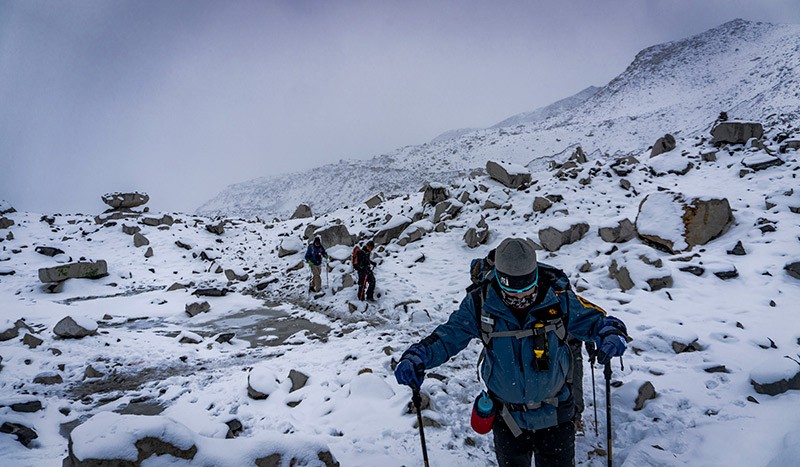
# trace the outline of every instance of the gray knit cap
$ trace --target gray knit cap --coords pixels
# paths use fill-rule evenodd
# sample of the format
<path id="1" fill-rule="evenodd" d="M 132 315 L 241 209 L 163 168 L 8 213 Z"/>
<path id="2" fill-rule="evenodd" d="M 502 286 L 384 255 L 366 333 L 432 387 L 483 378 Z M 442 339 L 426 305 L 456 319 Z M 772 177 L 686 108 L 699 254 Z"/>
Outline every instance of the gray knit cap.
<path id="1" fill-rule="evenodd" d="M 507 238 L 501 242 L 496 249 L 495 260 L 495 267 L 500 285 L 505 288 L 512 289 L 524 289 L 535 283 L 537 279 L 537 261 L 535 249 L 533 242 L 527 239 L 515 238 Z"/>

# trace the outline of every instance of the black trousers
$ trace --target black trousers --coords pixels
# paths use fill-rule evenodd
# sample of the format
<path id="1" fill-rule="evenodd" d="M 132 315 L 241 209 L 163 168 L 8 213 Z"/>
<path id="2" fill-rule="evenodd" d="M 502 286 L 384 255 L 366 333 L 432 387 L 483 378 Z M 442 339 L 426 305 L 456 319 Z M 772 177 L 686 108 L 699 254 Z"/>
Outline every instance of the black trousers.
<path id="1" fill-rule="evenodd" d="M 575 428 L 572 421 L 565 422 L 556 426 L 535 431 L 525 430 L 516 439 L 498 414 L 493 427 L 496 458 L 500 467 L 530 467 L 533 456 L 536 467 L 570 467 L 575 465 Z"/>
<path id="2" fill-rule="evenodd" d="M 365 298 L 368 300 L 374 300 L 375 280 L 373 272 L 368 269 L 361 269 L 357 271 L 358 273 L 358 299 L 363 301 Z M 365 295 L 365 288 L 366 290 L 366 297 Z"/>

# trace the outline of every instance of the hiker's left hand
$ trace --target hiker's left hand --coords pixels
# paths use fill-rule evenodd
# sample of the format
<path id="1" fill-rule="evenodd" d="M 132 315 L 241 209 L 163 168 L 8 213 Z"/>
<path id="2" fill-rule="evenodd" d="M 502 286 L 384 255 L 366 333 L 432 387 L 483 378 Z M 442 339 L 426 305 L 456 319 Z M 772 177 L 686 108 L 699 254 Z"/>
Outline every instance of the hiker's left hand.
<path id="1" fill-rule="evenodd" d="M 614 357 L 621 356 L 623 355 L 627 347 L 627 345 L 624 338 L 617 334 L 611 334 L 602 339 L 598 347 L 597 360 L 601 365 L 604 365 Z"/>

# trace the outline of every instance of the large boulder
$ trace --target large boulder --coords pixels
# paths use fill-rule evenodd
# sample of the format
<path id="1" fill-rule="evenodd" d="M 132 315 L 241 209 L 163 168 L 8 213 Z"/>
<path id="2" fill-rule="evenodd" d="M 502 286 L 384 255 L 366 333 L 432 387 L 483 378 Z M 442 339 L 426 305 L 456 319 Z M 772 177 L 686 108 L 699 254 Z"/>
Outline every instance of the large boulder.
<path id="1" fill-rule="evenodd" d="M 476 227 L 472 227 L 467 230 L 463 238 L 466 244 L 470 248 L 475 248 L 482 244 L 487 243 L 489 236 L 489 228 L 484 218 L 481 218 Z"/>
<path id="2" fill-rule="evenodd" d="M 566 244 L 570 244 L 582 239 L 589 229 L 589 225 L 585 223 L 571 224 L 566 230 L 560 230 L 554 227 L 549 227 L 539 231 L 540 244 L 548 251 L 556 251 Z"/>
<path id="3" fill-rule="evenodd" d="M 365 201 L 365 204 L 370 208 L 374 208 L 381 204 L 381 203 L 385 201 L 385 197 L 383 193 L 384 192 L 381 192 L 371 197 Z"/>
<path id="4" fill-rule="evenodd" d="M 439 183 L 426 183 L 423 188 L 423 200 L 422 202 L 423 206 L 429 205 L 434 206 L 450 197 L 447 187 Z"/>
<path id="5" fill-rule="evenodd" d="M 508 163 L 500 161 L 487 161 L 486 166 L 487 172 L 491 178 L 499 182 L 505 186 L 512 189 L 523 189 L 531 185 L 531 175 L 528 169 L 520 165 Z"/>
<path id="6" fill-rule="evenodd" d="M 675 149 L 676 145 L 676 141 L 674 137 L 670 134 L 665 134 L 663 137 L 659 138 L 653 146 L 651 152 L 650 156 L 651 158 L 658 155 Z"/>
<path id="7" fill-rule="evenodd" d="M 7 228 L 12 226 L 15 224 L 14 220 L 4 217 L 0 217 L 0 229 L 7 229 Z"/>
<path id="8" fill-rule="evenodd" d="M 107 193 L 102 196 L 102 201 L 113 209 L 130 208 L 137 207 L 146 204 L 149 200 L 149 194 L 136 192 L 126 193 L 115 192 L 113 193 Z"/>
<path id="9" fill-rule="evenodd" d="M 616 222 L 616 225 L 603 227 L 599 228 L 599 236 L 605 241 L 611 243 L 623 243 L 633 239 L 636 235 L 636 230 L 633 222 L 626 218 Z"/>
<path id="10" fill-rule="evenodd" d="M 636 220 L 636 227 L 639 237 L 661 248 L 673 253 L 688 251 L 697 245 L 703 245 L 722 234 L 733 220 L 733 214 L 728 200 L 703 197 L 688 198 L 682 194 L 665 191 L 648 194 L 640 204 Z"/>
<path id="11" fill-rule="evenodd" d="M 711 131 L 712 139 L 711 143 L 714 144 L 728 143 L 733 144 L 745 144 L 749 139 L 754 138 L 760 139 L 764 135 L 764 130 L 761 123 L 753 122 L 738 122 L 727 121 L 717 124 Z"/>
<path id="12" fill-rule="evenodd" d="M 337 245 L 354 246 L 354 238 L 348 231 L 347 227 L 342 224 L 335 224 L 321 229 L 314 232 L 314 236 L 319 236 L 321 240 L 322 245 L 327 248 Z"/>
<path id="13" fill-rule="evenodd" d="M 410 218 L 400 215 L 396 215 L 387 221 L 376 234 L 373 240 L 377 244 L 387 244 L 392 240 L 398 238 L 403 231 L 410 225 L 412 224 L 412 220 Z"/>
<path id="14" fill-rule="evenodd" d="M 58 322 L 53 329 L 53 333 L 58 337 L 70 339 L 79 339 L 87 336 L 96 334 L 98 327 L 97 321 L 87 318 L 67 316 Z"/>
<path id="15" fill-rule="evenodd" d="M 306 249 L 305 245 L 301 239 L 294 237 L 287 237 L 282 240 L 278 247 L 278 257 L 280 258 L 291 255 L 295 254 Z"/>
<path id="16" fill-rule="evenodd" d="M 313 216 L 312 211 L 310 206 L 306 204 L 300 204 L 296 209 L 291 218 L 292 219 L 309 218 Z"/>
<path id="17" fill-rule="evenodd" d="M 163 225 L 171 226 L 175 222 L 173 217 L 165 213 L 161 218 L 151 217 L 146 217 L 141 220 L 141 223 L 145 225 L 156 227 Z"/>
<path id="18" fill-rule="evenodd" d="M 446 200 L 436 204 L 434 211 L 434 222 L 436 223 L 455 218 L 464 206 L 461 202 L 454 200 Z"/>
<path id="19" fill-rule="evenodd" d="M 108 275 L 108 268 L 105 260 L 99 260 L 95 262 L 88 261 L 84 262 L 71 263 L 49 268 L 39 268 L 38 273 L 40 281 L 44 283 L 57 282 L 73 278 L 81 278 L 96 279 L 104 277 Z"/>

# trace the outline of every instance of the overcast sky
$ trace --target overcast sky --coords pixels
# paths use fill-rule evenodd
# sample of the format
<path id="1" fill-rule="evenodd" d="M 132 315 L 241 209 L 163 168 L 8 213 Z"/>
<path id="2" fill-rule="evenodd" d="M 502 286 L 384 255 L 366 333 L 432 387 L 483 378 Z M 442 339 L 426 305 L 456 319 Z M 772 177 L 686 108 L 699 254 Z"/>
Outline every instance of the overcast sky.
<path id="1" fill-rule="evenodd" d="M 298 171 L 341 159 L 373 157 L 404 145 L 424 143 L 447 130 L 466 127 L 487 127 L 519 112 L 530 111 L 593 85 L 602 86 L 624 70 L 639 50 L 652 45 L 693 35 L 735 18 L 800 24 L 800 0 L 751 1 L 647 0 L 606 1 L 388 1 L 0 0 L 0 196 L 21 211 L 98 213 L 105 208 L 99 197 L 109 191 L 146 191 L 151 195 L 150 209 L 191 212 L 229 184 L 268 175 Z"/>

